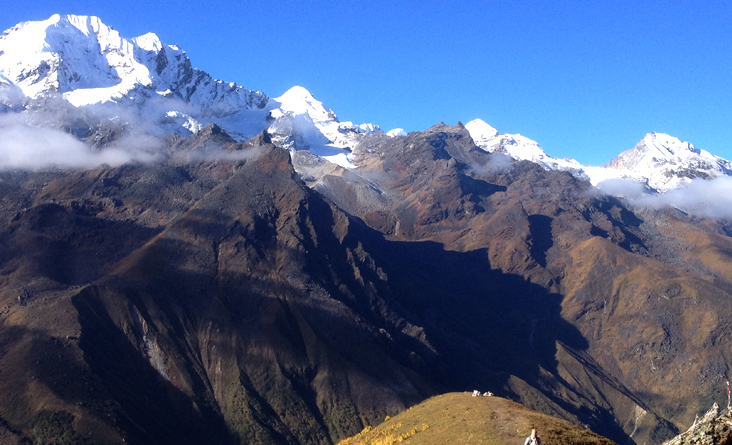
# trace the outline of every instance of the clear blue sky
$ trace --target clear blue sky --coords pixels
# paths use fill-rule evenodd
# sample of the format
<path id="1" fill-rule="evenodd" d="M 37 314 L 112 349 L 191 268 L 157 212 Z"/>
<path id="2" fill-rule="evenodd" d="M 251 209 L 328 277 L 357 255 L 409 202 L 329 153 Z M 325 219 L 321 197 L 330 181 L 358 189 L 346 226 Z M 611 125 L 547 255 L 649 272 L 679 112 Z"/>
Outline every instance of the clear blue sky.
<path id="1" fill-rule="evenodd" d="M 196 66 L 215 76 L 277 97 L 293 85 L 303 85 L 344 120 L 378 123 L 385 131 L 399 126 L 409 131 L 422 130 L 442 121 L 449 124 L 481 118 L 503 133 L 520 133 L 537 141 L 553 157 L 573 157 L 584 163 L 601 164 L 633 145 L 648 131 L 666 132 L 728 159 L 732 159 L 732 4 L 729 0 L 707 1 L 633 1 L 497 0 L 452 2 L 424 0 L 355 1 L 287 0 L 227 1 L 126 1 L 72 0 L 48 2 L 27 0 L 4 2 L 0 16 L 0 28 L 6 29 L 21 21 L 46 19 L 54 13 L 96 15 L 127 38 L 155 31 L 164 43 L 181 45 Z"/>

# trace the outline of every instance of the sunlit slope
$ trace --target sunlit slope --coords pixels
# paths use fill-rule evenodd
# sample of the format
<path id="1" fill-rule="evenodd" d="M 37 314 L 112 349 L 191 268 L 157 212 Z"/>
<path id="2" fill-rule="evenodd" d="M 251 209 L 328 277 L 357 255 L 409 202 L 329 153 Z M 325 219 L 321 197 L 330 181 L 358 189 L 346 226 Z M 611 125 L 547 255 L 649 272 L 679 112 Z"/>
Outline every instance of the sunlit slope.
<path id="1" fill-rule="evenodd" d="M 669 224 L 663 228 L 669 245 L 673 242 L 678 253 L 674 256 L 667 253 L 662 262 L 650 258 L 632 255 L 605 239 L 596 237 L 584 242 L 571 251 L 571 266 L 567 267 L 564 282 L 566 296 L 562 303 L 562 316 L 581 330 L 588 342 L 588 352 L 606 369 L 612 370 L 615 376 L 629 385 L 635 393 L 663 394 L 663 397 L 652 397 L 646 402 L 650 408 L 682 420 L 676 425 L 684 429 L 698 412 L 715 401 L 720 402 L 725 398 L 723 373 L 730 358 L 726 334 L 729 305 L 729 290 L 726 280 L 730 270 L 730 243 L 727 237 L 692 230 L 686 223 L 669 218 Z"/>
<path id="2" fill-rule="evenodd" d="M 556 444 L 577 445 L 584 444 L 609 445 L 613 442 L 586 429 L 573 425 L 568 422 L 531 410 L 519 404 L 500 397 L 472 397 L 470 393 L 449 393 L 431 398 L 420 404 L 409 409 L 373 428 L 368 427 L 361 433 L 351 438 L 341 441 L 338 445 L 386 445 L 406 441 L 411 444 L 427 445 L 458 444 L 479 444 L 502 445 L 521 444 L 533 428 L 537 429 L 543 444 L 547 445 Z"/>

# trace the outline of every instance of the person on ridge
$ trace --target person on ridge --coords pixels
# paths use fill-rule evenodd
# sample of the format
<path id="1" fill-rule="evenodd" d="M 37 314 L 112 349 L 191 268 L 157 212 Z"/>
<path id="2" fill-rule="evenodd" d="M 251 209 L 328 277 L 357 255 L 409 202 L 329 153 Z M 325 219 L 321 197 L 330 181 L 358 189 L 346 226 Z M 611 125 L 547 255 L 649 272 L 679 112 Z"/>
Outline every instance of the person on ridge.
<path id="1" fill-rule="evenodd" d="M 541 445 L 541 441 L 537 435 L 537 431 L 535 428 L 531 430 L 531 432 L 530 436 L 525 439 L 524 445 Z"/>

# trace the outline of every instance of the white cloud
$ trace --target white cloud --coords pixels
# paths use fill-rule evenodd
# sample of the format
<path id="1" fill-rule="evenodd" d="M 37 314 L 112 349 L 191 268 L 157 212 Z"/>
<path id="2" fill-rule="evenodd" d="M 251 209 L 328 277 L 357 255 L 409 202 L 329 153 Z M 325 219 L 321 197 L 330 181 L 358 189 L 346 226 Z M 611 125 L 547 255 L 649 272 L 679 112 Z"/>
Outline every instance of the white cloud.
<path id="1" fill-rule="evenodd" d="M 634 180 L 626 179 L 612 178 L 599 182 L 596 186 L 602 193 L 626 199 L 630 201 L 637 199 L 645 195 L 649 195 L 652 191 L 643 184 Z"/>
<path id="2" fill-rule="evenodd" d="M 31 126 L 25 123 L 22 115 L 14 114 L 0 116 L 0 169 L 15 169 L 19 168 L 36 169 L 54 167 L 70 168 L 74 167 L 91 168 L 105 163 L 115 166 L 134 160 L 135 156 L 128 151 L 112 147 L 94 152 L 87 146 L 67 133 L 52 128 Z"/>
<path id="3" fill-rule="evenodd" d="M 722 176 L 711 180 L 695 179 L 679 188 L 671 190 L 663 194 L 655 194 L 649 193 L 648 188 L 636 181 L 615 179 L 604 181 L 598 184 L 597 188 L 605 194 L 621 197 L 630 204 L 658 209 L 666 207 L 673 207 L 693 215 L 721 219 L 732 219 L 732 177 Z"/>
<path id="4" fill-rule="evenodd" d="M 732 219 L 732 177 L 723 176 L 711 180 L 695 179 L 682 188 L 671 190 L 662 195 L 640 197 L 637 204 L 655 207 L 666 206 L 672 206 L 694 215 L 716 218 Z"/>

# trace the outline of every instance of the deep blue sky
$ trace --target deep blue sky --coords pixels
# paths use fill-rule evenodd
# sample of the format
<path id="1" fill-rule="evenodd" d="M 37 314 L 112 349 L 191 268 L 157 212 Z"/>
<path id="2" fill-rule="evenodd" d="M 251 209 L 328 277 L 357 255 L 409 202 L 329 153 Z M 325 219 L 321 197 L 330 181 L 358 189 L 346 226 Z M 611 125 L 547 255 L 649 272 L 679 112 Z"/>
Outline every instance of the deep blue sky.
<path id="1" fill-rule="evenodd" d="M 0 16 L 0 29 L 6 29 L 21 21 L 46 19 L 55 12 L 96 15 L 127 38 L 155 31 L 164 43 L 180 45 L 196 66 L 215 76 L 277 97 L 293 85 L 302 85 L 335 111 L 341 120 L 378 123 L 385 131 L 398 126 L 410 131 L 422 130 L 442 121 L 449 124 L 481 118 L 503 133 L 520 133 L 537 141 L 553 157 L 573 157 L 584 163 L 601 164 L 633 145 L 648 131 L 666 132 L 728 159 L 732 159 L 732 4 L 730 0 L 708 1 L 563 1 L 462 1 L 453 5 L 444 1 L 304 1 L 284 0 L 234 1 L 210 0 L 205 2 L 132 0 L 109 2 L 69 0 L 60 3 L 27 0 L 4 2 Z"/>

